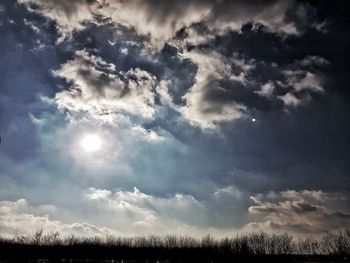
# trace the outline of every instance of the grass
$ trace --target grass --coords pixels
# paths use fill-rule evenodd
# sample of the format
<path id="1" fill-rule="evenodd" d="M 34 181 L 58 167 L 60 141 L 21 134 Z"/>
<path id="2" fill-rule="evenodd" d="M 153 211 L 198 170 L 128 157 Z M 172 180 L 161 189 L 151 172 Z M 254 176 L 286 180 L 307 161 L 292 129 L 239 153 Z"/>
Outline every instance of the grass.
<path id="1" fill-rule="evenodd" d="M 187 236 L 146 236 L 122 237 L 108 236 L 104 238 L 99 237 L 83 238 L 73 236 L 62 238 L 59 233 L 44 234 L 42 230 L 30 235 L 18 234 L 12 237 L 0 237 L 0 262 L 122 262 L 174 262 L 272 262 L 280 262 L 337 261 L 350 262 L 350 230 L 328 233 L 317 239 L 309 237 L 298 239 L 289 234 L 270 234 L 262 232 L 237 235 L 221 239 L 215 239 L 208 235 L 198 239 Z"/>

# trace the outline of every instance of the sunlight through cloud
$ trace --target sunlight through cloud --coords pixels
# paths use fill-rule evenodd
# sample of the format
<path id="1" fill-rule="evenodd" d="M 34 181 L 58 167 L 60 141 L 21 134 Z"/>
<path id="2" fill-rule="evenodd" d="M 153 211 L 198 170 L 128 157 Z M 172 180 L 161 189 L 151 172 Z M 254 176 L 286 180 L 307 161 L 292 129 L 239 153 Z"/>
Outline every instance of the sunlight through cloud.
<path id="1" fill-rule="evenodd" d="M 90 135 L 85 135 L 82 139 L 80 144 L 83 149 L 88 152 L 94 152 L 100 149 L 101 145 L 102 145 L 102 141 L 100 137 L 98 135 L 94 134 L 88 134 Z"/>

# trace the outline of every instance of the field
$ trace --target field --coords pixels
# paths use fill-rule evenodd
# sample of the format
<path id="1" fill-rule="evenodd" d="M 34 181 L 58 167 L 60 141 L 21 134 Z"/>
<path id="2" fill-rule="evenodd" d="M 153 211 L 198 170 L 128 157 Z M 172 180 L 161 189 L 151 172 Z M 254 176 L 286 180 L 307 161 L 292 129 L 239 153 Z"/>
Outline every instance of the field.
<path id="1" fill-rule="evenodd" d="M 153 236 L 117 237 L 111 236 L 105 237 L 81 238 L 73 236 L 61 238 L 59 233 L 44 234 L 43 230 L 31 235 L 22 235 L 18 234 L 11 238 L 1 237 L 0 242 L 0 262 L 350 262 L 350 230 L 340 232 L 328 233 L 316 239 L 311 237 L 297 238 L 289 234 L 270 234 L 262 232 L 237 235 L 221 239 L 215 239 L 209 235 L 199 239 L 186 236 Z"/>

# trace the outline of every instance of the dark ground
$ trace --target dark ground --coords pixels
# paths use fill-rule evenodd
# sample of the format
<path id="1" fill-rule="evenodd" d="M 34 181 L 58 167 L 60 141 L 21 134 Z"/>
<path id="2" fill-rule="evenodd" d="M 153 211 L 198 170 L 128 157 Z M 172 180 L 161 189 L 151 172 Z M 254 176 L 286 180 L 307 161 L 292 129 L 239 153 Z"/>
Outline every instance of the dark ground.
<path id="1" fill-rule="evenodd" d="M 303 239 L 298 239 L 288 234 L 253 233 L 217 240 L 208 235 L 200 239 L 183 236 L 139 236 L 129 238 L 109 236 L 103 239 L 98 237 L 90 238 L 78 238 L 73 236 L 61 239 L 59 233 L 44 235 L 42 230 L 32 235 L 18 235 L 11 238 L 0 237 L 0 263 L 11 262 L 117 262 L 196 262 L 313 262 L 350 262 L 350 230 L 341 232 L 329 233 L 318 239 L 307 237 Z"/>

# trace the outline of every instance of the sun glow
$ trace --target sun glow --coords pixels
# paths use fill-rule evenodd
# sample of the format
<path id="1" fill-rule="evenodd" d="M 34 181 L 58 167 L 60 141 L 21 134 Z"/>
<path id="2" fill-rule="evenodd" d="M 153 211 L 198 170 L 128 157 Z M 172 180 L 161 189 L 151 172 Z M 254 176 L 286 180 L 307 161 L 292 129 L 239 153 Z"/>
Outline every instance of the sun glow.
<path id="1" fill-rule="evenodd" d="M 93 134 L 89 134 L 84 136 L 81 141 L 81 146 L 85 151 L 89 152 L 93 152 L 98 150 L 101 148 L 102 142 L 101 138 L 97 135 Z"/>

